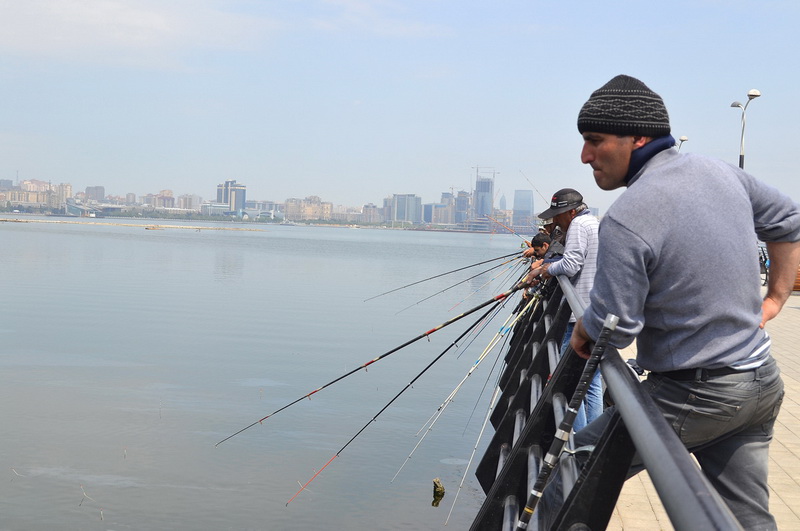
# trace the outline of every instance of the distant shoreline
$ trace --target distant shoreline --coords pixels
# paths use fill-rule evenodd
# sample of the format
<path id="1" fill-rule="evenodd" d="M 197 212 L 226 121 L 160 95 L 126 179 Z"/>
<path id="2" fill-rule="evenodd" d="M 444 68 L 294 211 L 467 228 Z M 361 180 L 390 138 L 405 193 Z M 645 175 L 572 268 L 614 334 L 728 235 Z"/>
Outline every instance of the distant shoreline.
<path id="1" fill-rule="evenodd" d="M 14 213 L 14 218 L 2 217 L 4 213 L 0 213 L 0 222 L 68 224 L 76 224 L 141 227 L 207 230 L 222 230 L 266 232 L 269 228 L 230 227 L 218 226 L 186 225 L 178 225 L 154 223 L 145 223 L 146 220 L 163 221 L 181 221 L 176 219 L 146 217 L 132 218 L 143 223 L 127 223 L 119 221 L 95 221 L 99 220 L 108 220 L 113 218 L 37 219 L 22 219 L 16 216 L 43 216 L 39 214 Z M 374 225 L 320 223 L 289 222 L 263 224 L 267 227 L 286 226 L 335 228 L 340 228 L 374 230 L 397 230 L 423 232 L 457 233 L 495 235 L 514 235 L 531 237 L 536 232 L 528 233 L 513 233 L 505 230 L 499 231 L 478 231 L 463 229 L 433 228 L 414 226 L 395 227 Z M 208 223 L 222 224 L 238 222 L 230 220 L 202 220 Z"/>
<path id="2" fill-rule="evenodd" d="M 0 222 L 15 223 L 33 223 L 56 224 L 104 225 L 107 226 L 123 226 L 150 229 L 183 229 L 206 230 L 252 231 L 259 232 L 266 232 L 267 229 L 238 227 L 224 227 L 202 226 L 154 224 L 146 223 L 130 223 L 66 220 L 62 219 L 54 220 L 30 219 L 0 218 Z"/>

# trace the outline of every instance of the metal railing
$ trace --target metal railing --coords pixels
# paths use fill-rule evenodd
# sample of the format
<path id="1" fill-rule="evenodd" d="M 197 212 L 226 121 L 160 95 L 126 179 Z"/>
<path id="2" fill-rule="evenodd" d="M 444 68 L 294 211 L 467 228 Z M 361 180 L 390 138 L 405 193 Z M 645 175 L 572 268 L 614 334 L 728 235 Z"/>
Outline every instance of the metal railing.
<path id="1" fill-rule="evenodd" d="M 555 508 L 539 506 L 527 529 L 597 530 L 606 528 L 637 451 L 676 530 L 730 530 L 741 529 L 731 512 L 703 475 L 677 436 L 617 351 L 609 348 L 599 366 L 607 388 L 617 408 L 604 433 L 581 465 L 576 457 L 585 449 L 574 449 L 570 438 L 559 461 L 563 503 Z M 559 350 L 570 315 L 581 316 L 585 307 L 567 278 L 549 280 L 538 303 L 516 324 L 505 360 L 505 369 L 499 381 L 501 393 L 490 418 L 495 433 L 475 472 L 486 497 L 471 527 L 475 531 L 513 530 L 539 472 L 541 460 L 550 444 L 586 363 L 569 347 L 561 357 Z"/>

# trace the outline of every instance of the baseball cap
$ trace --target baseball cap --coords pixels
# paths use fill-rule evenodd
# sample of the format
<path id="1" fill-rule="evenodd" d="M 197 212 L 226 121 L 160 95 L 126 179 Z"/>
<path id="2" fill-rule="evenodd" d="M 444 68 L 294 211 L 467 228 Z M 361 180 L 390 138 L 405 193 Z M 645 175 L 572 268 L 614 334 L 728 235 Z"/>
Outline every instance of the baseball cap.
<path id="1" fill-rule="evenodd" d="M 548 219 L 578 207 L 583 203 L 583 196 L 575 190 L 570 188 L 565 188 L 556 192 L 553 196 L 551 201 L 550 208 L 546 210 L 537 216 L 541 219 Z"/>

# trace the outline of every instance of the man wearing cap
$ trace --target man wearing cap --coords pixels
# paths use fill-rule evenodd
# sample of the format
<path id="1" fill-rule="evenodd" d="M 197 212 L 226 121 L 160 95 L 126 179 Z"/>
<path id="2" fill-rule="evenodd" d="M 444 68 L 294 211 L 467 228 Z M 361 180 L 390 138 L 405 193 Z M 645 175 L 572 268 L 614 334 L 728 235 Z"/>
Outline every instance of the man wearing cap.
<path id="1" fill-rule="evenodd" d="M 561 228 L 557 226 L 552 218 L 542 220 L 542 227 L 539 231 L 543 231 L 551 237 L 551 241 L 557 241 L 563 245 L 565 235 Z"/>
<path id="2" fill-rule="evenodd" d="M 619 75 L 592 94 L 579 113 L 578 128 L 583 137 L 582 162 L 591 166 L 598 186 L 605 190 L 628 187 L 606 213 L 600 227 L 597 273 L 588 308 L 575 328 L 570 345 L 586 358 L 608 312 L 621 318 L 610 343 L 621 349 L 637 339 L 637 364 L 651 372 L 643 384 L 689 451 L 693 452 L 703 471 L 745 529 L 776 529 L 776 525 L 768 507 L 768 451 L 784 388 L 763 326 L 778 313 L 791 293 L 800 258 L 800 208 L 790 198 L 734 166 L 714 159 L 673 149 L 668 113 L 661 97 L 636 78 Z M 772 267 L 766 296 L 761 298 L 756 238 L 766 242 Z M 576 447 L 594 443 L 614 410 L 610 409 L 575 436 Z M 687 240 L 684 234 L 686 218 L 703 228 L 704 238 Z M 641 461 L 636 457 L 632 473 L 641 470 Z"/>
<path id="3" fill-rule="evenodd" d="M 553 218 L 553 222 L 565 232 L 566 238 L 563 255 L 560 260 L 533 264 L 530 276 L 534 277 L 540 274 L 544 277 L 563 275 L 569 277 L 578 295 L 587 305 L 594 280 L 597 267 L 598 233 L 599 223 L 597 218 L 592 215 L 583 201 L 583 197 L 577 190 L 565 188 L 556 192 L 552 198 L 550 208 L 539 214 L 540 219 Z M 573 429 L 577 432 L 603 412 L 602 381 L 598 372 L 590 385 L 583 404 L 573 425 Z M 565 334 L 561 352 L 565 353 L 575 324 L 575 316 L 571 315 Z"/>

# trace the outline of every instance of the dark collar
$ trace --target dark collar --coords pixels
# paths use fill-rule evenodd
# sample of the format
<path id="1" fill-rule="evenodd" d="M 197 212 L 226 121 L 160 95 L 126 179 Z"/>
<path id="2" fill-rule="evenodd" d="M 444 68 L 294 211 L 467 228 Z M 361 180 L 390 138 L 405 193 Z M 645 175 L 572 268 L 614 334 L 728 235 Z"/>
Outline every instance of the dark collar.
<path id="1" fill-rule="evenodd" d="M 625 182 L 626 186 L 630 186 L 635 181 L 634 177 L 652 157 L 661 152 L 674 146 L 676 142 L 674 138 L 670 135 L 658 137 L 632 152 L 628 172 L 625 178 Z"/>

